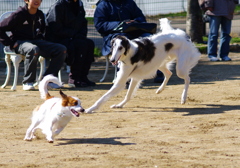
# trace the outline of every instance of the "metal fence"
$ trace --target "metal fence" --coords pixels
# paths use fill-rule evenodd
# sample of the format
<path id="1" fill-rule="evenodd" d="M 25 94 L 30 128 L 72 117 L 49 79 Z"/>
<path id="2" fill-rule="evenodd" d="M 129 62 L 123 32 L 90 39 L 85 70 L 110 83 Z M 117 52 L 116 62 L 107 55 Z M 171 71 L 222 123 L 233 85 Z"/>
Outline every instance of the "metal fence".
<path id="1" fill-rule="evenodd" d="M 141 9 L 146 16 L 149 16 L 161 14 L 174 13 L 186 11 L 187 7 L 187 1 L 189 0 L 134 0 Z M 25 5 L 24 0 L 0 0 L 0 15 L 7 11 L 15 11 L 19 6 L 23 6 Z M 90 23 L 88 26 L 89 31 L 88 32 L 88 37 L 94 40 L 95 44 L 98 48 L 102 48 L 102 38 L 99 34 L 95 29 L 93 24 Z M 82 0 L 82 3 L 83 1 L 86 12 L 86 17 L 93 17 L 93 14 L 98 0 Z M 186 29 L 186 19 L 185 17 L 180 19 L 168 18 L 173 21 L 172 22 L 173 27 L 180 28 L 184 30 Z M 233 20 L 232 30 L 232 34 L 239 36 L 240 31 L 238 30 L 240 26 L 240 15 L 236 15 L 234 21 Z M 45 13 L 47 12 L 49 8 L 56 0 L 43 0 L 40 9 Z M 3 46 L 0 42 L 0 58 L 3 58 Z M 158 22 L 158 18 L 150 21 Z"/>

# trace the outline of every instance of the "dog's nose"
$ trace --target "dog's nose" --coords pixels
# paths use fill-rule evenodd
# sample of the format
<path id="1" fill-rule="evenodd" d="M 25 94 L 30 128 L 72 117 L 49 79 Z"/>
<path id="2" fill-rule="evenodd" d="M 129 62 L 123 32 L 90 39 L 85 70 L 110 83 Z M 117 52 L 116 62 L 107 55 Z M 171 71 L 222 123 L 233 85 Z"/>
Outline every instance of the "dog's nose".
<path id="1" fill-rule="evenodd" d="M 79 111 L 83 113 L 84 111 L 85 113 L 85 108 L 84 110 L 83 108 Z"/>

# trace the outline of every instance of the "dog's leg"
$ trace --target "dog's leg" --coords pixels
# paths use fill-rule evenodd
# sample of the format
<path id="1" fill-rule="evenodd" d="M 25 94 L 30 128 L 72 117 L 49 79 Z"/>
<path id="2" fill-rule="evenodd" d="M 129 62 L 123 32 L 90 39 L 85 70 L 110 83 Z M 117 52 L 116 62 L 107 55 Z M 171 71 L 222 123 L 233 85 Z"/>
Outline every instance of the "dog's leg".
<path id="1" fill-rule="evenodd" d="M 53 131 L 52 130 L 54 122 L 50 122 L 52 123 L 47 123 L 43 126 L 45 127 L 42 127 L 42 133 L 46 135 L 46 138 L 49 143 L 53 143 L 54 142 L 53 135 Z"/>
<path id="2" fill-rule="evenodd" d="M 89 108 L 84 111 L 87 113 L 91 113 L 95 110 L 97 109 L 108 100 L 112 97 L 116 95 L 125 88 L 126 82 L 129 77 L 130 73 L 132 73 L 132 72 L 135 67 L 133 66 L 126 66 L 125 64 L 121 64 L 120 71 L 118 71 L 116 80 L 115 80 L 114 84 L 108 92 L 106 93 L 99 99 Z"/>
<path id="3" fill-rule="evenodd" d="M 53 135 L 51 130 L 48 130 L 46 133 L 46 138 L 49 143 L 53 143 L 54 142 Z"/>
<path id="4" fill-rule="evenodd" d="M 172 72 L 165 67 L 167 66 L 159 68 L 159 70 L 164 74 L 164 78 L 165 77 L 163 82 L 156 92 L 158 94 L 162 92 L 167 84 L 169 80 L 172 75 Z"/>
<path id="5" fill-rule="evenodd" d="M 117 80 L 108 92 L 103 95 L 100 99 L 96 101 L 94 105 L 84 111 L 87 113 L 91 113 L 95 110 L 99 108 L 101 105 L 112 97 L 114 96 L 124 89 L 126 80 L 120 81 Z"/>
<path id="6" fill-rule="evenodd" d="M 188 88 L 189 88 L 190 80 L 189 73 L 190 69 L 186 67 L 187 66 L 183 63 L 178 61 L 177 66 L 176 64 L 176 69 L 177 75 L 178 77 L 184 79 L 184 84 L 185 82 L 183 93 L 182 91 L 181 100 L 181 104 L 185 104 L 187 96 Z"/>
<path id="7" fill-rule="evenodd" d="M 120 103 L 116 105 L 112 105 L 111 108 L 121 108 L 131 99 L 132 95 L 136 90 L 138 87 L 141 81 L 136 80 L 132 79 L 131 80 L 130 85 L 124 100 Z"/>
<path id="8" fill-rule="evenodd" d="M 185 83 L 184 88 L 181 98 L 181 104 L 185 104 L 187 96 L 189 86 L 190 82 L 190 77 L 188 76 L 184 79 Z"/>
<path id="9" fill-rule="evenodd" d="M 29 141 L 31 141 L 34 136 L 34 132 L 37 126 L 39 125 L 40 121 L 35 121 L 33 120 L 29 128 L 27 129 L 26 134 L 24 140 Z"/>
<path id="10" fill-rule="evenodd" d="M 53 137 L 57 136 L 64 128 L 65 127 L 59 127 L 61 128 L 57 128 L 53 133 Z"/>

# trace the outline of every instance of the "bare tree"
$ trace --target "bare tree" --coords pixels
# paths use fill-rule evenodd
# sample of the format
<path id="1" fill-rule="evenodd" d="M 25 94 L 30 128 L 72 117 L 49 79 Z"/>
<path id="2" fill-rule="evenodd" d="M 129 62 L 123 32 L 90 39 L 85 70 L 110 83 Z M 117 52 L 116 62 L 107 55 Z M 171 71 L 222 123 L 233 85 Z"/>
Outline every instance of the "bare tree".
<path id="1" fill-rule="evenodd" d="M 202 35 L 203 37 L 204 28 L 204 24 L 202 20 L 202 12 L 199 6 L 198 1 L 199 0 L 187 0 L 187 10 L 186 27 L 186 31 L 190 36 L 193 42 L 201 43 L 203 42 Z"/>

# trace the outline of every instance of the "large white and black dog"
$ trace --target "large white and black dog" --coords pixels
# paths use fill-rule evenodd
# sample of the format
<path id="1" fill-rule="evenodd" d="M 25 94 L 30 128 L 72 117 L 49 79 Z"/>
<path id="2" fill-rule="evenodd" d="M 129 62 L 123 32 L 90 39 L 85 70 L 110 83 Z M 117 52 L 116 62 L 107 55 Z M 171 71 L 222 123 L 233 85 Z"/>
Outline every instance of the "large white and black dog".
<path id="1" fill-rule="evenodd" d="M 185 104 L 190 81 L 189 75 L 192 68 L 197 64 L 200 57 L 200 54 L 194 45 L 191 41 L 190 37 L 183 31 L 179 29 L 173 29 L 170 24 L 167 18 L 162 18 L 164 19 L 160 19 L 160 25 L 162 32 L 151 36 L 146 38 L 141 38 L 133 40 L 130 40 L 122 36 L 118 36 L 112 40 L 112 55 L 110 59 L 111 63 L 115 65 L 120 61 L 120 70 L 117 75 L 116 81 L 109 91 L 103 95 L 100 99 L 96 101 L 94 105 L 84 111 L 87 113 L 91 113 L 98 109 L 102 104 L 125 88 L 126 81 L 131 78 L 131 82 L 127 93 L 124 100 L 118 104 L 110 106 L 113 108 L 120 108 L 124 106 L 130 99 L 132 95 L 137 89 L 143 79 L 152 78 L 156 74 L 156 70 L 158 69 L 163 72 L 165 77 L 164 81 L 161 85 L 157 90 L 156 93 L 161 93 L 164 89 L 170 78 L 173 73 L 169 70 L 170 66 L 175 59 L 176 61 L 176 70 L 178 77 L 184 79 L 185 85 L 182 95 L 181 100 L 181 104 Z"/>

